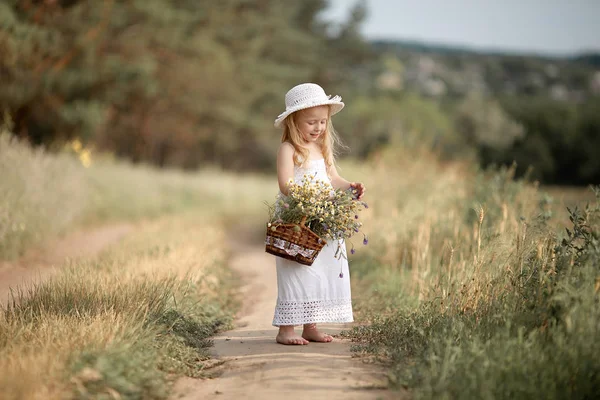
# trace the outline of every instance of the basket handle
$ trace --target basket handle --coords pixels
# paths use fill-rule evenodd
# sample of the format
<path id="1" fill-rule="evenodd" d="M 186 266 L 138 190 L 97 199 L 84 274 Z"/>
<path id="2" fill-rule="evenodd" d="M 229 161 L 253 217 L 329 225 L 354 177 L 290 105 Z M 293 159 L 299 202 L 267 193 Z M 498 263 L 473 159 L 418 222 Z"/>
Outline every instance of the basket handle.
<path id="1" fill-rule="evenodd" d="M 301 226 L 303 226 L 304 228 L 307 218 L 307 217 L 308 216 L 304 215 L 301 220 L 300 225 Z"/>

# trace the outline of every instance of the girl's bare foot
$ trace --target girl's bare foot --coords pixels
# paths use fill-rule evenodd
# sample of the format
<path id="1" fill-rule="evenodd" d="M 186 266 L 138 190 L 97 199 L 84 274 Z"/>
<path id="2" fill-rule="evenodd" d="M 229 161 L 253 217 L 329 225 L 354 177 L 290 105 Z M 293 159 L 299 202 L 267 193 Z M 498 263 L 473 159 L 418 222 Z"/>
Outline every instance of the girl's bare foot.
<path id="1" fill-rule="evenodd" d="M 296 334 L 293 326 L 280 326 L 279 331 L 276 337 L 276 341 L 281 344 L 288 345 L 305 345 L 310 344 L 308 340 Z"/>
<path id="2" fill-rule="evenodd" d="M 323 342 L 328 343 L 333 341 L 333 337 L 325 333 L 323 333 L 317 330 L 316 324 L 305 324 L 303 329 L 302 338 L 303 338 L 309 341 L 318 342 Z"/>

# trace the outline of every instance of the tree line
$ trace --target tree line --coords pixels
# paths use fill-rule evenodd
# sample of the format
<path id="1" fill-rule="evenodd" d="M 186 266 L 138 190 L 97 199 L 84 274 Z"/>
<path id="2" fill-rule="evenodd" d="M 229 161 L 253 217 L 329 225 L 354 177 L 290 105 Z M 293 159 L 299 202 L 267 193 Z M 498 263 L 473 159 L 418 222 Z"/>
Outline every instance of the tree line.
<path id="1" fill-rule="evenodd" d="M 333 121 L 351 149 L 350 156 L 368 157 L 384 146 L 430 146 L 450 158 L 474 153 L 483 166 L 517 163 L 521 174 L 533 165 L 533 176 L 547 183 L 587 184 L 600 182 L 599 99 L 587 89 L 595 67 L 593 54 L 569 61 L 520 56 L 475 54 L 401 44 L 369 43 L 359 32 L 368 10 L 364 1 L 357 1 L 345 21 L 336 24 L 323 18 L 327 0 L 284 1 L 280 0 L 222 0 L 215 2 L 185 0 L 4 0 L 0 5 L 0 109 L 11 122 L 14 134 L 34 144 L 52 148 L 75 138 L 95 149 L 137 162 L 185 168 L 215 165 L 235 170 L 273 170 L 279 133 L 271 124 L 284 107 L 284 93 L 299 82 L 319 82 L 329 94 L 342 94 L 348 108 Z M 567 86 L 576 97 L 582 92 L 586 97 L 577 101 L 551 98 L 547 84 Z M 419 60 L 425 54 L 433 64 L 424 81 Z M 447 90 L 434 95 L 442 83 Z"/>
<path id="2" fill-rule="evenodd" d="M 77 137 L 99 149 L 139 162 L 191 168 L 206 164 L 215 164 L 235 169 L 271 166 L 278 139 L 271 122 L 282 110 L 285 91 L 302 80 L 321 82 L 328 90 L 341 89 L 348 68 L 364 58 L 369 50 L 358 33 L 358 25 L 364 16 L 364 5 L 358 2 L 347 21 L 332 28 L 319 14 L 328 6 L 324 0 L 307 0 L 302 2 L 229 0 L 202 2 L 194 0 L 58 0 L 54 1 L 8 0 L 0 3 L 0 70 L 2 77 L 0 108 L 12 118 L 15 134 L 35 144 L 51 145 Z"/>

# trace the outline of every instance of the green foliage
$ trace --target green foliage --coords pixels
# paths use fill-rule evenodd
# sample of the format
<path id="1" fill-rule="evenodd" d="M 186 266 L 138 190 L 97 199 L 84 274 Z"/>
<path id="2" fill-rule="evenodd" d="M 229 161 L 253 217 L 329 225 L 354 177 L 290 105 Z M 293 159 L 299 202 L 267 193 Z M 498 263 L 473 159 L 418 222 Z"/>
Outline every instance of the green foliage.
<path id="1" fill-rule="evenodd" d="M 481 158 L 484 165 L 516 162 L 518 166 L 517 174 L 522 175 L 533 166 L 532 176 L 548 183 L 569 184 L 587 184 L 600 182 L 600 164 L 598 164 L 600 144 L 600 118 L 597 110 L 600 104 L 596 98 L 578 105 L 537 97 L 529 97 L 519 98 L 511 97 L 503 99 L 503 106 L 511 117 L 523 126 L 525 132 L 524 136 L 514 141 L 511 146 L 504 148 L 488 146 L 482 149 Z"/>
<path id="2" fill-rule="evenodd" d="M 281 112 L 284 92 L 298 82 L 315 80 L 331 90 L 345 83 L 345 73 L 367 53 L 357 28 L 364 17 L 364 6 L 358 5 L 349 20 L 331 34 L 319 14 L 328 4 L 321 0 L 286 3 L 278 1 L 249 2 L 245 0 L 228 0 L 213 2 L 158 0 L 128 2 L 80 0 L 68 2 L 5 2 L 0 7 L 0 47 L 4 48 L 0 66 L 3 73 L 3 84 L 0 90 L 0 110 L 8 110 L 15 122 L 15 133 L 37 144 L 53 144 L 75 136 L 128 159 L 189 168 L 208 163 L 239 169 L 247 167 L 264 168 L 273 164 L 277 140 L 273 140 L 272 120 Z"/>
<path id="3" fill-rule="evenodd" d="M 75 137 L 122 158 L 164 166 L 191 168 L 209 164 L 235 169 L 274 170 L 278 134 L 272 127 L 273 118 L 282 111 L 284 92 L 303 80 L 316 82 L 347 99 L 348 109 L 334 121 L 356 156 L 367 157 L 385 146 L 399 144 L 413 147 L 424 142 L 446 156 L 461 157 L 477 153 L 483 166 L 518 163 L 518 177 L 533 166 L 533 177 L 549 183 L 587 184 L 600 182 L 598 87 L 593 55 L 584 55 L 579 59 L 563 59 L 523 55 L 485 54 L 464 50 L 398 42 L 366 42 L 359 29 L 367 14 L 366 1 L 357 1 L 345 22 L 334 24 L 321 18 L 328 1 L 312 0 L 299 2 L 226 0 L 215 3 L 188 0 L 28 2 L 12 0 L 0 4 L 0 41 L 3 84 L 0 90 L 0 111 L 7 111 L 15 121 L 14 134 L 35 144 L 54 146 Z"/>
<path id="4" fill-rule="evenodd" d="M 579 267 L 583 265 L 596 263 L 600 258 L 600 186 L 592 187 L 598 201 L 594 205 L 587 204 L 583 212 L 577 208 L 569 209 L 569 218 L 572 224 L 572 230 L 566 229 L 566 236 L 562 241 L 559 250 L 560 255 L 569 259 L 569 262 Z"/>
<path id="5" fill-rule="evenodd" d="M 419 93 L 447 105 L 446 110 L 454 125 L 451 130 L 458 140 L 452 140 L 450 147 L 446 142 L 448 135 L 442 135 L 442 150 L 455 156 L 465 155 L 465 146 L 476 152 L 482 166 L 517 164 L 517 176 L 523 176 L 532 167 L 531 176 L 545 183 L 574 185 L 586 185 L 600 182 L 599 148 L 600 128 L 598 117 L 600 86 L 592 55 L 574 59 L 478 52 L 465 49 L 439 47 L 399 41 L 377 41 L 372 44 L 376 55 L 370 64 L 360 67 L 374 84 L 367 85 L 369 96 L 373 97 L 374 87 L 393 93 L 404 91 Z M 382 124 L 395 120 L 392 124 L 398 129 L 397 117 L 387 115 Z M 430 135 L 420 132 L 421 140 L 428 141 Z M 359 132 L 361 136 L 381 135 L 376 128 L 376 134 Z M 398 115 L 405 105 L 398 104 Z M 358 130 L 349 129 L 356 135 Z M 370 149 L 367 141 L 365 148 Z"/>
<path id="6" fill-rule="evenodd" d="M 402 146 L 413 149 L 427 147 L 439 149 L 445 155 L 460 153 L 466 148 L 466 142 L 456 134 L 451 117 L 437 102 L 409 92 L 400 94 L 376 92 L 370 95 L 356 93 L 344 111 L 344 116 L 338 120 L 334 119 L 335 127 L 344 133 L 344 140 L 354 152 L 350 153 L 363 159 L 385 147 L 393 147 Z"/>
<path id="7" fill-rule="evenodd" d="M 118 344 L 105 349 L 84 351 L 73 365 L 74 381 L 78 382 L 74 395 L 74 399 L 110 399 L 117 395 L 121 398 L 134 400 L 151 399 L 166 399 L 168 394 L 166 377 L 155 367 L 156 360 L 158 356 L 157 351 L 153 348 L 148 336 L 138 338 L 132 345 Z"/>
<path id="8" fill-rule="evenodd" d="M 514 141 L 522 137 L 524 133 L 522 127 L 511 119 L 504 111 L 499 103 L 493 99 L 487 98 L 481 95 L 471 94 L 464 99 L 458 106 L 455 114 L 457 131 L 464 137 L 466 142 L 472 146 L 477 148 L 486 147 L 491 147 L 498 150 L 504 150 L 512 145 Z"/>
<path id="9" fill-rule="evenodd" d="M 505 170 L 501 174 L 479 177 L 465 203 L 463 225 L 473 227 L 472 238 L 455 236 L 463 228 L 456 225 L 454 237 L 445 232 L 442 219 L 434 225 L 426 225 L 427 243 L 412 248 L 417 255 L 440 247 L 441 238 L 454 256 L 432 257 L 429 265 L 421 266 L 415 261 L 406 269 L 380 264 L 379 255 L 388 251 L 385 246 L 361 257 L 354 266 L 360 270 L 354 276 L 366 296 L 360 296 L 357 308 L 365 324 L 347 333 L 355 342 L 354 351 L 374 354 L 388 368 L 391 387 L 396 388 L 409 387 L 416 399 L 493 398 L 593 398 L 600 388 L 600 349 L 595 338 L 599 330 L 600 304 L 598 300 L 600 284 L 600 188 L 594 188 L 598 199 L 583 210 L 570 210 L 571 227 L 563 237 L 550 229 L 546 204 L 542 199 L 524 194 L 531 188 L 523 181 L 513 181 L 514 170 Z M 467 205 L 481 203 L 475 216 Z M 419 268 L 425 268 L 426 282 L 421 282 Z M 407 237 L 420 237 L 424 231 L 420 228 Z M 532 207 L 538 200 L 542 209 L 532 213 Z M 463 241 L 460 246 L 448 244 Z M 386 232 L 388 237 L 398 232 Z"/>

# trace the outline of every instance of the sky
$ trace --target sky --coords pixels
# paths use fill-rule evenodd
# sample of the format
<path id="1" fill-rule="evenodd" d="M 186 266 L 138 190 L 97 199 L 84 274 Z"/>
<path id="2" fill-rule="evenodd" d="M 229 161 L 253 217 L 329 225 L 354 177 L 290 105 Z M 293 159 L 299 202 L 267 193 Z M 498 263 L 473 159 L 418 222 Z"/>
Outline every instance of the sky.
<path id="1" fill-rule="evenodd" d="M 458 45 L 478 50 L 494 50 L 555 55 L 570 55 L 585 51 L 600 51 L 600 0 L 432 0 L 366 0 L 369 14 L 363 25 L 362 33 L 369 39 L 395 39 L 423 41 L 438 44 Z M 329 0 L 330 9 L 323 14 L 326 18 L 336 21 L 344 20 L 350 8 L 357 0 Z"/>

